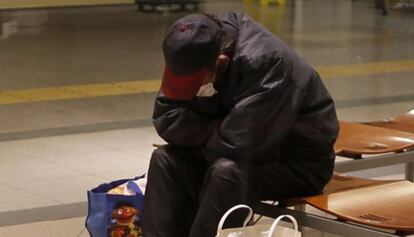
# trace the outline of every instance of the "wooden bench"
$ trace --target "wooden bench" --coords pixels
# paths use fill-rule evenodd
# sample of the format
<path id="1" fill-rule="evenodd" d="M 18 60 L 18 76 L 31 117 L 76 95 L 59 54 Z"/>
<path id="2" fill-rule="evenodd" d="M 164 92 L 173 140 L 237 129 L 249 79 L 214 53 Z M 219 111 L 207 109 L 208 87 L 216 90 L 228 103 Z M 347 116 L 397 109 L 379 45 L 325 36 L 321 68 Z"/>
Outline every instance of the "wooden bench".
<path id="1" fill-rule="evenodd" d="M 349 221 L 378 228 L 394 230 L 399 232 L 414 233 L 414 183 L 405 180 L 392 182 L 388 181 L 364 180 L 368 182 L 360 186 L 363 179 L 353 177 L 349 177 L 339 180 L 335 177 L 333 182 L 340 182 L 349 184 L 342 184 L 343 187 L 349 185 L 347 189 L 330 193 L 328 192 L 321 195 L 305 198 L 304 201 L 312 206 L 332 215 L 343 221 Z M 328 188 L 337 188 L 337 184 L 329 184 Z"/>
<path id="2" fill-rule="evenodd" d="M 384 120 L 368 122 L 364 122 L 363 124 L 374 126 L 398 130 L 407 132 L 414 133 L 414 109 L 404 114 L 389 118 Z"/>
<path id="3" fill-rule="evenodd" d="M 364 179 L 336 174 L 328 184 L 323 194 L 311 197 L 297 198 L 291 200 L 283 201 L 277 206 L 267 203 L 260 203 L 254 211 L 258 214 L 274 218 L 283 214 L 289 214 L 295 217 L 300 225 L 339 235 L 352 237 L 356 236 L 361 237 L 378 237 L 405 236 L 414 234 L 414 183 L 404 180 L 397 181 Z M 299 205 L 308 204 L 334 217 L 328 217 L 307 213 L 302 209 L 288 209 L 287 207 L 294 204 Z M 302 232 L 302 236 L 306 236 L 306 232 Z"/>
<path id="4" fill-rule="evenodd" d="M 138 10 L 143 11 L 151 12 L 155 12 L 159 7 L 165 7 L 169 10 L 179 11 L 192 10 L 194 11 L 199 9 L 200 0 L 135 0 L 135 4 L 138 6 Z"/>
<path id="5" fill-rule="evenodd" d="M 414 183 L 406 180 L 376 180 L 359 178 L 336 174 L 329 183 L 322 194 L 310 197 L 296 198 L 279 202 L 279 207 L 266 203 L 260 203 L 256 210 L 257 214 L 274 217 L 284 214 L 292 214 L 301 225 L 344 236 L 372 237 L 381 236 L 406 236 L 414 233 Z M 335 170 L 352 171 L 399 163 L 412 163 L 414 159 L 414 134 L 396 130 L 355 123 L 340 122 L 341 130 L 335 148 L 337 154 L 352 159 L 348 161 L 337 163 Z M 334 216 L 334 219 L 307 213 L 303 207 L 293 210 L 284 208 L 290 205 L 306 205 L 310 205 L 323 212 Z M 412 173 L 405 176 L 412 177 Z"/>
<path id="6" fill-rule="evenodd" d="M 378 127 L 355 123 L 345 122 L 340 122 L 340 133 L 334 147 L 337 155 L 354 158 L 354 157 L 361 158 L 365 154 L 380 154 L 394 152 L 402 152 L 414 147 L 414 133 L 410 133 L 402 131 L 398 131 L 391 129 Z"/>
<path id="7" fill-rule="evenodd" d="M 414 171 L 413 167 L 414 161 L 414 133 L 410 133 L 402 131 L 356 123 L 340 122 L 340 131 L 338 139 L 335 145 L 335 151 L 337 155 L 344 157 L 350 158 L 350 160 L 336 163 L 335 168 L 336 171 L 342 173 L 397 164 L 404 163 L 406 164 L 406 179 L 413 181 L 414 179 Z"/>

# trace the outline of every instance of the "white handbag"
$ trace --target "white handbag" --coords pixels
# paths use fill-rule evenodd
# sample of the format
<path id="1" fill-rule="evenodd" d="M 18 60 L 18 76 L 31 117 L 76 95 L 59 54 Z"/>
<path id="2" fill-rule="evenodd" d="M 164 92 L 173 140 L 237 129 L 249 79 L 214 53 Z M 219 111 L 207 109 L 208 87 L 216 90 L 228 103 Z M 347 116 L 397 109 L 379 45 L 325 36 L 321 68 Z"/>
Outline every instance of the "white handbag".
<path id="1" fill-rule="evenodd" d="M 298 224 L 296 220 L 293 216 L 289 215 L 282 215 L 275 219 L 269 229 L 267 225 L 262 225 L 246 226 L 253 215 L 253 211 L 250 207 L 246 205 L 241 204 L 233 207 L 226 212 L 221 219 L 218 225 L 216 237 L 297 237 L 302 236 L 298 230 Z M 239 209 L 247 209 L 249 212 L 241 228 L 222 229 L 225 222 L 228 216 L 234 211 Z M 285 218 L 289 219 L 294 225 L 294 229 L 279 226 L 279 222 Z"/>

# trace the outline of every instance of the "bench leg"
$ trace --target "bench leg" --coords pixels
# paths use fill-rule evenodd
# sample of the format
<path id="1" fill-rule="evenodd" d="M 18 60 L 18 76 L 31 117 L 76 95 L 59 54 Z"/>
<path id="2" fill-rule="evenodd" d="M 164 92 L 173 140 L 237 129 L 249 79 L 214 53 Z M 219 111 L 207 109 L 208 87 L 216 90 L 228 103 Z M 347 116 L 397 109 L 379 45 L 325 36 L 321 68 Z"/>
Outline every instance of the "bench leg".
<path id="1" fill-rule="evenodd" d="M 298 205 L 294 206 L 294 210 L 302 212 L 304 212 L 305 214 L 306 210 L 306 205 L 304 204 L 300 205 Z M 305 237 L 305 228 L 303 226 L 299 226 L 299 231 L 301 232 L 301 236 L 304 237 Z"/>
<path id="2" fill-rule="evenodd" d="M 405 178 L 410 181 L 413 182 L 414 182 L 414 162 L 408 162 L 407 164 L 406 162 L 405 173 Z"/>

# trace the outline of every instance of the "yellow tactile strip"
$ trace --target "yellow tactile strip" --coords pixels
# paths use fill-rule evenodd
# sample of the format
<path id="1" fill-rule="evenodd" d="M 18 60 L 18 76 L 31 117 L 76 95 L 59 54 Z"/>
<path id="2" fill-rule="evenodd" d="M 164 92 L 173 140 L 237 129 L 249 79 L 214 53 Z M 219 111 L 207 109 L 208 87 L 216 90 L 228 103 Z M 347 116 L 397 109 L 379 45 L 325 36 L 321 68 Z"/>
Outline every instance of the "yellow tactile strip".
<path id="1" fill-rule="evenodd" d="M 134 3 L 134 0 L 0 0 L 0 9 L 12 9 L 31 8 L 54 7 L 80 6 L 95 5 L 100 5 L 123 4 L 130 4 Z"/>
<path id="2" fill-rule="evenodd" d="M 160 80 L 144 80 L 142 81 L 123 82 L 115 83 L 94 84 L 57 87 L 43 88 L 7 91 L 0 91 L 0 104 L 10 104 L 57 100 L 70 99 L 85 98 L 105 96 L 109 96 L 134 94 L 150 92 L 154 92 L 158 90 L 160 86 Z"/>
<path id="3" fill-rule="evenodd" d="M 398 61 L 382 62 L 370 63 L 347 65 L 341 65 L 327 66 L 317 67 L 318 73 L 324 78 L 338 77 L 366 75 L 388 73 L 408 71 L 414 71 L 414 60 L 407 60 L 405 61 Z"/>
<path id="4" fill-rule="evenodd" d="M 156 92 L 160 86 L 160 80 L 141 80 L 139 81 L 133 81 L 113 83 L 92 84 L 42 88 L 18 90 L 0 91 L 0 105 L 46 101 L 99 97 L 104 96 L 110 96 L 134 94 L 152 92 Z M 341 77 L 357 76 L 374 74 L 391 73 L 409 71 L 414 71 L 414 60 L 407 60 L 405 61 L 396 61 L 346 65 L 322 66 L 317 68 L 317 70 L 323 79 Z"/>

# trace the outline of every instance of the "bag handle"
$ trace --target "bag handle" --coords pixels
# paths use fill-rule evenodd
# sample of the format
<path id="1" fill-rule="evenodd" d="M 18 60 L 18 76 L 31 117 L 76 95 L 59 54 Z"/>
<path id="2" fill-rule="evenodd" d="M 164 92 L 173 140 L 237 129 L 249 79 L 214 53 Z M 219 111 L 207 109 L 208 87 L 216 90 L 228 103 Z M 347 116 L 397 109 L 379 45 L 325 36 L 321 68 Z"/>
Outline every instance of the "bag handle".
<path id="1" fill-rule="evenodd" d="M 267 235 L 267 237 L 272 237 L 276 228 L 280 221 L 284 218 L 290 219 L 294 226 L 294 230 L 295 232 L 294 237 L 297 237 L 299 232 L 298 228 L 298 224 L 296 219 L 293 216 L 289 215 L 282 215 L 275 219 L 275 220 L 272 224 Z"/>
<path id="2" fill-rule="evenodd" d="M 134 182 L 132 181 L 135 181 L 145 177 L 146 174 L 144 174 L 140 176 L 137 176 L 133 178 L 128 181 L 126 186 L 128 187 L 126 188 L 133 190 L 136 194 L 140 194 L 142 195 L 143 193 L 140 187 Z"/>
<path id="3" fill-rule="evenodd" d="M 247 225 L 249 221 L 253 215 L 253 211 L 249 206 L 242 204 L 238 204 L 240 205 L 237 205 L 228 210 L 222 217 L 220 220 L 219 225 L 218 223 L 217 233 L 216 237 L 219 237 L 219 233 L 222 229 L 225 222 L 228 216 L 234 211 L 240 209 L 248 209 L 249 211 L 248 215 L 245 220 L 243 224 L 243 227 L 247 226 Z"/>
<path id="4" fill-rule="evenodd" d="M 126 187 L 127 185 L 127 188 L 132 190 L 133 191 L 137 194 L 143 194 L 141 189 L 140 188 L 136 183 L 132 181 L 128 181 Z"/>
<path id="5" fill-rule="evenodd" d="M 144 175 L 136 176 L 130 180 L 136 180 L 140 179 L 145 178 L 146 174 L 147 173 L 142 174 Z"/>

